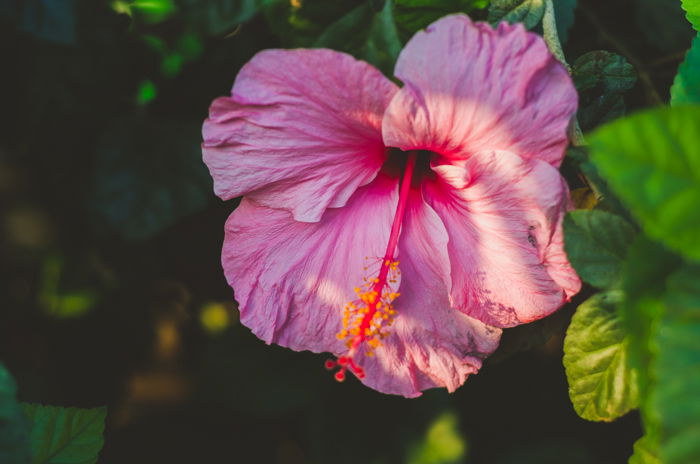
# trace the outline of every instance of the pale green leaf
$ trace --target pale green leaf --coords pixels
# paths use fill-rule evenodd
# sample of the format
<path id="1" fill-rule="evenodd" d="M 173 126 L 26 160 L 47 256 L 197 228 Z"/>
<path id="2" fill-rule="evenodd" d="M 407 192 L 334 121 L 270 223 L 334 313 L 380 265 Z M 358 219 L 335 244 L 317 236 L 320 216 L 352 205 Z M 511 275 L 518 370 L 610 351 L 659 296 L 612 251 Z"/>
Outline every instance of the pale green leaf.
<path id="1" fill-rule="evenodd" d="M 584 419 L 596 421 L 611 421 L 638 406 L 639 401 L 637 372 L 629 366 L 628 353 L 628 339 L 626 329 L 614 311 L 614 306 L 622 300 L 623 294 L 618 290 L 595 295 L 579 306 L 568 328 L 564 344 L 564 364 L 569 385 L 569 394 L 575 410 Z"/>
<path id="2" fill-rule="evenodd" d="M 656 439 L 648 432 L 646 434 L 635 442 L 633 447 L 634 451 L 627 464 L 662 464 L 662 463 L 658 455 Z"/>
<path id="3" fill-rule="evenodd" d="M 700 0 L 682 0 L 682 7 L 686 12 L 686 17 L 696 30 L 700 32 Z"/>

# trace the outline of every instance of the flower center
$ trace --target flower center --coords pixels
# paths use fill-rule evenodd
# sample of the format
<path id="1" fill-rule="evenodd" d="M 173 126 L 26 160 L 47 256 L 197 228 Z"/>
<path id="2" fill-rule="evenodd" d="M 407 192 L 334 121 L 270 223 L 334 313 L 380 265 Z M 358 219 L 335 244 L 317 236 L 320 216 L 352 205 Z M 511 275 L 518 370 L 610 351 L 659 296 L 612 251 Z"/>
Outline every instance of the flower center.
<path id="1" fill-rule="evenodd" d="M 361 379 L 365 376 L 364 370 L 355 362 L 354 357 L 359 349 L 365 349 L 368 356 L 373 356 L 373 350 L 381 346 L 381 340 L 388 335 L 387 328 L 391 325 L 395 312 L 392 303 L 400 294 L 392 288 L 401 272 L 398 268 L 399 262 L 395 258 L 399 235 L 416 163 L 417 152 L 413 151 L 408 154 L 401 182 L 399 198 L 384 256 L 377 271 L 364 279 L 362 286 L 355 288 L 357 299 L 347 304 L 343 312 L 343 328 L 337 335 L 338 339 L 345 340 L 348 351 L 347 355 L 326 362 L 326 369 L 340 368 L 335 375 L 336 380 L 343 381 L 348 370 Z M 367 263 L 365 270 L 372 268 L 371 263 Z"/>

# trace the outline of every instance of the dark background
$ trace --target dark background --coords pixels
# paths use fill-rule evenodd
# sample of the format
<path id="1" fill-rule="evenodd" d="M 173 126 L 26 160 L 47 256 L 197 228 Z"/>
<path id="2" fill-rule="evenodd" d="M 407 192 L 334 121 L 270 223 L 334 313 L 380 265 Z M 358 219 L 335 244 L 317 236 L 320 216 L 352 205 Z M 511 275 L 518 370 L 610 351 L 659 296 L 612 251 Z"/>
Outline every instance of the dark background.
<path id="1" fill-rule="evenodd" d="M 575 304 L 586 298 L 587 289 L 557 315 L 529 326 L 507 330 L 500 350 L 454 395 L 438 389 L 412 400 L 383 395 L 361 386 L 354 378 L 339 385 L 323 367 L 324 357 L 265 345 L 237 323 L 234 296 L 225 281 L 219 263 L 224 221 L 238 201 L 224 203 L 215 198 L 199 150 L 200 128 L 212 99 L 228 93 L 238 69 L 260 49 L 293 45 L 277 25 L 286 18 L 275 8 L 252 16 L 243 23 L 226 21 L 226 8 L 203 10 L 212 2 L 242 9 L 251 2 L 185 1 L 178 11 L 162 18 L 117 13 L 119 2 L 38 0 L 0 1 L 0 325 L 0 358 L 18 381 L 20 400 L 63 406 L 91 407 L 108 404 L 109 414 L 101 463 L 151 462 L 336 463 L 623 463 L 631 453 L 633 443 L 642 433 L 636 412 L 608 425 L 580 420 L 569 402 L 562 360 L 562 339 Z M 667 102 L 669 87 L 692 35 L 675 0 L 612 1 L 580 0 L 565 49 L 570 62 L 588 51 L 603 49 L 622 55 L 637 68 L 639 80 L 623 99 L 630 111 Z M 327 1 L 328 17 L 316 15 L 317 23 L 329 22 L 358 2 Z M 585 104 L 604 98 L 593 91 L 585 97 Z M 574 187 L 576 174 L 566 174 Z"/>

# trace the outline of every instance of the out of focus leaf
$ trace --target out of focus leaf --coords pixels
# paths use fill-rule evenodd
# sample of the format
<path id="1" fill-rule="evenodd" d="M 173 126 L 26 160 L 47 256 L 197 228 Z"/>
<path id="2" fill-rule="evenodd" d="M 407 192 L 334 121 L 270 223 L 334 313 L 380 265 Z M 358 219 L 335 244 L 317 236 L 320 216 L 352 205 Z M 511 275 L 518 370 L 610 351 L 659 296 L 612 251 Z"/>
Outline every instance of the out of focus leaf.
<path id="1" fill-rule="evenodd" d="M 700 0 L 682 0 L 682 7 L 686 12 L 686 18 L 693 26 L 700 33 Z"/>
<path id="2" fill-rule="evenodd" d="M 76 7 L 75 0 L 26 0 L 19 2 L 0 2 L 0 17 L 4 17 L 16 24 L 25 32 L 37 38 L 65 45 L 74 45 L 76 40 Z"/>
<path id="3" fill-rule="evenodd" d="M 574 13 L 576 8 L 577 2 L 576 0 L 557 0 L 554 4 L 558 35 L 561 43 L 566 43 L 568 39 L 568 35 L 569 29 L 574 25 L 575 15 Z"/>
<path id="4" fill-rule="evenodd" d="M 651 356 L 649 340 L 652 335 L 652 329 L 657 326 L 657 321 L 662 311 L 660 298 L 666 288 L 665 284 L 667 277 L 677 269 L 682 263 L 679 257 L 656 242 L 652 241 L 640 233 L 629 247 L 623 271 L 623 287 L 626 297 L 625 301 L 618 308 L 622 318 L 629 332 L 631 364 L 641 372 L 648 372 Z M 640 378 L 640 385 L 644 397 L 648 382 L 648 376 L 643 374 Z"/>
<path id="5" fill-rule="evenodd" d="M 606 288 L 614 285 L 619 279 L 627 249 L 636 233 L 633 226 L 622 218 L 611 213 L 599 210 L 578 210 L 568 213 L 564 221 L 565 241 L 565 249 L 570 261 L 583 281 L 599 288 Z"/>
<path id="6" fill-rule="evenodd" d="M 181 0 L 183 16 L 193 25 L 203 32 L 209 35 L 221 35 L 231 32 L 239 25 L 251 19 L 259 10 L 264 0 Z"/>
<path id="7" fill-rule="evenodd" d="M 614 191 L 638 218 L 647 234 L 687 257 L 700 261 L 700 215 L 697 208 L 700 200 L 700 106 L 690 105 L 647 111 L 615 122 L 600 129 L 589 137 L 592 160 L 609 181 Z"/>
<path id="8" fill-rule="evenodd" d="M 392 14 L 391 1 L 387 0 L 381 11 L 375 11 L 369 3 L 360 6 L 350 12 L 328 27 L 314 43 L 314 47 L 332 48 L 350 53 L 371 63 L 386 73 L 390 75 L 395 61 L 401 49 L 401 44 Z"/>
<path id="9" fill-rule="evenodd" d="M 150 80 L 145 80 L 141 82 L 138 89 L 136 100 L 139 105 L 145 105 L 149 103 L 154 100 L 157 96 L 157 89 L 154 83 Z"/>
<path id="10" fill-rule="evenodd" d="M 700 462 L 700 365 L 700 265 L 687 265 L 672 275 L 667 282 L 667 292 L 663 298 L 664 310 L 652 338 L 652 349 L 656 354 L 651 365 L 653 377 L 656 381 L 650 392 L 650 400 L 647 404 L 646 416 L 656 420 L 659 424 L 660 454 L 662 461 L 667 464 L 688 464 Z"/>
<path id="11" fill-rule="evenodd" d="M 64 318 L 80 317 L 94 307 L 99 301 L 99 294 L 95 289 L 87 287 L 64 289 L 61 285 L 62 275 L 64 271 L 64 261 L 62 257 L 57 255 L 50 255 L 45 259 L 41 275 L 40 286 L 38 294 L 38 301 L 44 312 L 51 317 Z"/>
<path id="12" fill-rule="evenodd" d="M 690 103 L 700 103 L 700 34 L 693 40 L 692 45 L 679 69 L 672 86 L 670 90 L 671 96 L 671 104 L 676 105 Z"/>
<path id="13" fill-rule="evenodd" d="M 204 207 L 211 196 L 211 181 L 201 158 L 199 125 L 159 120 L 137 119 L 119 121 L 102 137 L 97 156 L 93 201 L 92 205 L 97 215 L 116 228 L 128 239 L 139 240 L 146 239 L 174 223 L 182 217 L 195 212 Z"/>
<path id="14" fill-rule="evenodd" d="M 23 464 L 28 464 L 30 460 L 29 444 L 27 423 L 16 397 L 16 386 L 14 380 L 3 364 L 0 363 L 0 462 L 4 463 Z"/>
<path id="15" fill-rule="evenodd" d="M 271 30 L 282 39 L 284 46 L 292 48 L 297 47 L 310 47 L 324 32 L 330 26 L 359 7 L 367 6 L 374 11 L 377 11 L 365 0 L 349 0 L 341 2 L 330 2 L 326 0 L 305 0 L 301 1 L 279 0 L 269 0 L 264 3 L 264 12 Z M 347 39 L 353 40 L 351 36 Z"/>
<path id="16" fill-rule="evenodd" d="M 491 0 L 489 7 L 489 13 L 488 18 L 489 22 L 494 23 L 505 21 L 510 23 L 521 22 L 529 29 L 534 28 L 542 19 L 545 9 L 545 0 Z"/>
<path id="17" fill-rule="evenodd" d="M 394 0 L 394 9 L 393 13 L 401 38 L 404 42 L 411 38 L 414 33 L 424 28 L 436 20 L 446 15 L 456 13 L 463 13 L 468 14 L 475 10 L 484 8 L 489 4 L 488 0 Z"/>
<path id="18" fill-rule="evenodd" d="M 463 463 L 466 456 L 467 446 L 459 431 L 457 417 L 451 413 L 443 413 L 435 419 L 426 432 L 425 436 L 422 441 L 414 446 L 409 452 L 407 464 L 454 464 Z"/>
<path id="19" fill-rule="evenodd" d="M 623 415 L 638 406 L 639 400 L 637 372 L 629 367 L 628 352 L 628 341 L 626 328 L 615 313 L 614 308 L 623 298 L 622 291 L 611 291 L 594 295 L 577 308 L 567 332 L 564 344 L 564 364 L 569 385 L 569 394 L 575 410 L 584 419 L 595 421 L 611 421 Z"/>
<path id="20" fill-rule="evenodd" d="M 622 94 L 632 88 L 636 82 L 636 73 L 634 69 L 623 57 L 607 51 L 592 51 L 583 55 L 576 60 L 572 67 L 572 77 L 579 93 L 580 103 L 578 118 L 582 128 L 587 130 L 599 124 L 610 121 L 625 113 L 625 105 Z"/>
<path id="21" fill-rule="evenodd" d="M 634 443 L 634 451 L 627 464 L 662 464 L 657 450 L 658 445 L 654 436 L 648 432 Z"/>
<path id="22" fill-rule="evenodd" d="M 158 23 L 163 21 L 172 15 L 176 10 L 176 6 L 173 0 L 132 0 L 126 3 L 132 13 L 140 15 L 147 21 L 153 23 Z"/>
<path id="23" fill-rule="evenodd" d="M 98 455 L 103 445 L 103 436 L 107 409 L 103 407 L 91 409 L 67 408 L 34 404 L 22 404 L 23 409 L 30 422 L 31 438 L 32 464 L 92 464 L 97 462 Z"/>
<path id="24" fill-rule="evenodd" d="M 683 49 L 687 45 L 694 35 L 692 29 L 684 17 L 684 13 L 678 0 L 636 0 L 635 14 L 638 27 L 646 37 L 648 43 L 659 50 L 671 52 Z"/>

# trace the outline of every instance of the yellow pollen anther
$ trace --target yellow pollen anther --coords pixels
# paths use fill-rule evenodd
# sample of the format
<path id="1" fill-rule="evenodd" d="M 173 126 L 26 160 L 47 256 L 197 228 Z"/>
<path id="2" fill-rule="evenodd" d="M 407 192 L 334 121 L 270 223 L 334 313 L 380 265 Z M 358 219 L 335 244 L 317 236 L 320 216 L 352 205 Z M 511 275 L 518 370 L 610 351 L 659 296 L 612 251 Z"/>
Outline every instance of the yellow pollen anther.
<path id="1" fill-rule="evenodd" d="M 392 287 L 398 280 L 398 261 L 384 259 L 380 261 L 381 266 L 376 277 L 363 277 L 363 285 L 353 289 L 358 299 L 346 304 L 343 309 L 342 320 L 342 329 L 337 335 L 338 340 L 344 340 L 351 354 L 363 343 L 367 344 L 367 356 L 373 355 L 373 350 L 381 346 L 381 340 L 388 336 L 387 329 L 391 324 L 396 313 L 392 303 L 399 295 Z"/>

